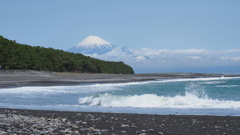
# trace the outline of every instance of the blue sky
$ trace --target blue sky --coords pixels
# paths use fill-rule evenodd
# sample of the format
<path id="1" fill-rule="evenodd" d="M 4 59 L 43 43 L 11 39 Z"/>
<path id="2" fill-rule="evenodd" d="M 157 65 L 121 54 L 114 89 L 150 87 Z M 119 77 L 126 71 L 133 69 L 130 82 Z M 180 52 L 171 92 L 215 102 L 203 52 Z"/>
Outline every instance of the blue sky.
<path id="1" fill-rule="evenodd" d="M 188 67 L 198 67 L 219 66 L 225 62 L 224 66 L 240 65 L 240 15 L 239 0 L 180 0 L 99 0 L 53 0 L 49 1 L 45 0 L 38 1 L 34 0 L 0 0 L 0 17 L 1 15 L 0 28 L 0 35 L 24 44 L 36 45 L 58 49 L 66 50 L 76 45 L 82 40 L 90 35 L 98 36 L 116 45 L 126 47 L 133 49 L 135 53 L 139 52 L 143 53 L 144 48 L 155 54 L 154 57 L 161 57 L 161 61 L 168 61 L 168 64 L 164 63 L 156 64 L 153 67 L 151 63 L 157 59 L 149 59 L 148 54 L 141 56 L 137 56 L 137 63 L 131 66 L 138 68 L 160 68 L 158 67 L 172 68 L 176 67 L 175 61 L 185 61 L 192 64 L 185 65 Z M 175 55 L 180 52 L 184 53 L 184 57 L 192 57 L 192 60 L 202 60 L 201 64 L 197 61 L 179 60 L 183 55 Z M 204 54 L 189 55 L 189 52 L 202 51 Z M 166 55 L 162 55 L 163 50 L 169 55 L 174 55 L 164 60 Z M 125 62 L 130 65 L 135 62 L 127 61 Z M 140 60 L 147 60 L 152 62 L 147 63 Z M 212 62 L 219 60 L 216 64 Z M 120 57 L 119 60 L 125 57 Z"/>

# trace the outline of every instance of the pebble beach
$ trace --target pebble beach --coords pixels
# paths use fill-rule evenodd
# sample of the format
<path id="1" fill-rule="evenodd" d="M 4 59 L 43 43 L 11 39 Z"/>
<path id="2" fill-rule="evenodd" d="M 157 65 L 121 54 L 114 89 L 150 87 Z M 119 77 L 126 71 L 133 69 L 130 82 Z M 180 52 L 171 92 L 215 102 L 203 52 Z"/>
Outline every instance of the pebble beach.
<path id="1" fill-rule="evenodd" d="M 183 135 L 181 134 L 198 135 L 208 134 L 215 135 L 226 135 L 231 134 L 235 135 L 240 134 L 240 130 L 239 126 L 240 122 L 240 117 L 220 116 L 197 116 L 165 115 L 155 115 L 133 114 L 109 113 L 74 112 L 50 111 L 29 110 L 25 110 L 7 109 L 2 108 L 0 111 L 0 134 L 4 135 L 11 134 L 11 135 L 18 134 L 32 134 L 36 135 L 53 134 L 64 134 L 80 135 L 78 134 L 99 135 L 104 134 L 109 135 L 113 135 L 126 134 L 131 135 L 137 134 L 141 135 L 152 134 L 164 135 L 170 134 Z"/>

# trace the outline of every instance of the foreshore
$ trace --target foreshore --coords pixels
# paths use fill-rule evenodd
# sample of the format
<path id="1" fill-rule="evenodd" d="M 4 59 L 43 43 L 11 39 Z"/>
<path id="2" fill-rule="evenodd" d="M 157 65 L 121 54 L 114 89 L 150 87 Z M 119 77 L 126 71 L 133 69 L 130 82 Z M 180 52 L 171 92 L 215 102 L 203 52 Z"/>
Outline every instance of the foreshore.
<path id="1" fill-rule="evenodd" d="M 138 114 L 118 113 L 84 112 L 56 111 L 16 109 L 0 108 L 0 135 L 29 134 L 35 134 L 39 135 L 50 134 L 70 134 L 74 135 L 81 134 L 97 135 L 104 134 L 110 135 L 115 134 L 115 135 L 124 134 L 131 135 L 139 134 L 143 135 L 148 134 L 164 135 L 173 134 L 179 135 L 186 134 L 192 135 L 197 134 L 225 135 L 240 134 L 240 116 L 206 116 L 184 115 L 160 115 Z M 113 83 L 126 82 L 143 81 L 161 79 L 199 78 L 216 77 L 236 77 L 240 75 L 226 74 L 210 74 L 188 73 L 137 74 L 133 75 L 111 74 L 89 74 L 67 73 L 63 73 L 16 70 L 0 70 L 0 88 L 30 86 L 42 86 L 65 85 L 77 85 L 85 83 Z"/>
<path id="2" fill-rule="evenodd" d="M 128 82 L 147 81 L 159 79 L 171 79 L 192 78 L 199 78 L 220 77 L 239 77 L 240 75 L 234 74 L 214 74 L 192 73 L 167 73 L 145 74 L 97 74 L 75 73 L 70 73 L 52 72 L 42 71 L 22 70 L 0 70 L 0 88 L 9 87 L 31 86 L 44 86 L 65 85 L 74 85 L 86 83 L 113 83 Z"/>

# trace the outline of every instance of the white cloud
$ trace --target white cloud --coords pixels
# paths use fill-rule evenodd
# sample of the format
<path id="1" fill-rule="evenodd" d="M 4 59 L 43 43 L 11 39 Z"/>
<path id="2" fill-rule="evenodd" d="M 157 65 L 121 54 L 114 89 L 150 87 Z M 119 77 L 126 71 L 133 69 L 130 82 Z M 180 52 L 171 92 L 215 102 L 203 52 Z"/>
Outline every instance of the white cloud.
<path id="1" fill-rule="evenodd" d="M 202 57 L 198 56 L 190 56 L 188 57 L 194 60 L 202 60 Z"/>
<path id="2" fill-rule="evenodd" d="M 238 57 L 220 57 L 220 59 L 227 61 L 235 61 L 240 62 L 240 56 Z"/>
<path id="3" fill-rule="evenodd" d="M 185 50 L 175 50 L 171 51 L 172 53 L 172 54 L 187 55 L 210 55 L 213 53 L 211 51 L 204 49 L 189 49 Z"/>
<path id="4" fill-rule="evenodd" d="M 197 49 L 175 50 L 167 50 L 143 48 L 141 49 L 129 49 L 118 47 L 110 52 L 100 55 L 95 54 L 90 56 L 97 58 L 105 60 L 116 61 L 123 61 L 127 64 L 133 67 L 186 67 L 211 66 L 215 66 L 234 65 L 239 64 L 240 58 L 240 49 L 233 50 L 217 51 L 212 51 L 205 49 Z M 234 56 L 233 57 L 232 52 L 235 52 Z"/>
<path id="5" fill-rule="evenodd" d="M 239 53 L 240 55 L 240 49 L 230 49 L 228 50 L 221 50 L 217 52 L 224 54 L 233 53 Z"/>
<path id="6" fill-rule="evenodd" d="M 143 48 L 139 50 L 134 50 L 132 49 L 129 51 L 135 55 L 142 55 L 153 58 L 159 56 L 168 56 L 185 55 L 211 55 L 212 53 L 211 51 L 204 49 L 195 49 L 179 50 L 159 50 L 153 49 Z"/>
<path id="7" fill-rule="evenodd" d="M 229 57 L 220 57 L 221 60 L 229 60 Z"/>
<path id="8" fill-rule="evenodd" d="M 233 57 L 232 59 L 236 61 L 240 61 L 240 57 Z"/>
<path id="9" fill-rule="evenodd" d="M 135 60 L 139 62 L 140 61 L 146 60 L 147 59 L 143 56 L 139 56 L 135 57 Z"/>

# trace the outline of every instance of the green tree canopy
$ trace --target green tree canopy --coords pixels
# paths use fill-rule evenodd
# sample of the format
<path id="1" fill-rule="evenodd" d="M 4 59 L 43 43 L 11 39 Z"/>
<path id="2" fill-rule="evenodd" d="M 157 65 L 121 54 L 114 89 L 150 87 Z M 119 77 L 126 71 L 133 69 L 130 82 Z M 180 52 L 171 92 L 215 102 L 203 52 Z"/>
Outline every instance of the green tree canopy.
<path id="1" fill-rule="evenodd" d="M 101 60 L 92 58 L 88 56 L 85 56 L 81 54 L 77 54 L 66 52 L 62 50 L 58 50 L 51 48 L 46 48 L 38 46 L 34 47 L 33 46 L 25 45 L 17 43 L 13 40 L 7 39 L 0 35 L 0 66 L 4 69 L 13 69 L 36 70 L 42 70 L 60 72 L 77 72 L 100 73 L 104 73 L 127 74 L 134 74 L 133 69 L 129 66 L 120 61 L 121 62 L 105 61 Z"/>

